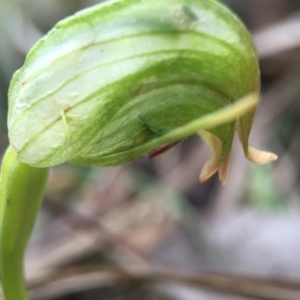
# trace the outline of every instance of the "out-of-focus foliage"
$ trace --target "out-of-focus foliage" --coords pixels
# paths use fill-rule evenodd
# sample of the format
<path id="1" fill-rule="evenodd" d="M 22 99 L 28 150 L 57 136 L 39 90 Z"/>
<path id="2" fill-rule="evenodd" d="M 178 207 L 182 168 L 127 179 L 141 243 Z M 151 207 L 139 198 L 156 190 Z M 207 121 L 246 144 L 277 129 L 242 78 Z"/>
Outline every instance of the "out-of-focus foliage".
<path id="1" fill-rule="evenodd" d="M 300 93 L 300 0 L 224 0 L 244 21 L 253 34 L 261 60 L 262 95 L 251 140 L 255 146 L 271 150 L 279 154 L 279 161 L 266 167 L 252 165 L 245 161 L 239 147 L 235 147 L 231 163 L 231 171 L 227 185 L 223 188 L 215 179 L 200 185 L 198 181 L 199 168 L 203 165 L 209 155 L 209 151 L 198 138 L 192 138 L 152 160 L 143 158 L 132 164 L 117 168 L 94 169 L 65 165 L 52 169 L 45 200 L 26 260 L 28 279 L 32 289 L 32 299 L 187 299 L 235 299 L 232 295 L 212 293 L 204 289 L 189 289 L 181 284 L 155 284 L 150 280 L 115 280 L 113 276 L 101 271 L 114 267 L 123 271 L 147 270 L 163 267 L 177 271 L 198 272 L 217 271 L 227 274 L 259 276 L 284 280 L 293 279 L 300 280 L 300 263 L 298 258 L 300 249 Z M 0 149 L 1 155 L 8 144 L 6 125 L 7 103 L 7 90 L 13 72 L 22 65 L 25 56 L 30 47 L 61 18 L 100 1 L 58 0 L 12 0 L 0 2 Z M 83 269 L 96 268 L 99 273 L 98 281 L 87 272 L 82 276 Z M 288 294 L 283 297 L 276 293 L 268 299 L 297 299 Z M 70 275 L 75 276 L 69 285 L 63 284 Z M 243 293 L 237 299 L 247 299 Z M 257 293 L 264 288 L 253 288 Z"/>

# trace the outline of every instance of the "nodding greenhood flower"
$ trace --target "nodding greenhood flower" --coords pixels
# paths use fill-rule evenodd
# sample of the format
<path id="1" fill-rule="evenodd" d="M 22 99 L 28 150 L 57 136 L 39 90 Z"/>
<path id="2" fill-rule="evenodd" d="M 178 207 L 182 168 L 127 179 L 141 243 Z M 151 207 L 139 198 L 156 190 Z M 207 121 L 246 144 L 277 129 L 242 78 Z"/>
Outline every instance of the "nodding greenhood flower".
<path id="1" fill-rule="evenodd" d="M 1 278 L 6 300 L 28 300 L 23 284 L 22 263 L 25 247 L 36 216 L 47 176 L 47 167 L 67 162 L 93 166 L 108 166 L 124 164 L 147 154 L 153 156 L 193 134 L 198 133 L 214 151 L 212 157 L 201 172 L 200 180 L 205 181 L 217 171 L 223 184 L 226 179 L 234 131 L 237 130 L 246 156 L 250 161 L 261 164 L 277 159 L 275 154 L 256 150 L 247 144 L 259 96 L 260 83 L 258 62 L 252 40 L 242 23 L 226 8 L 216 0 L 121 0 L 108 2 L 90 8 L 62 21 L 32 48 L 23 67 L 15 73 L 10 86 L 8 122 L 9 136 L 11 146 L 4 157 L 0 182 L 0 264 Z M 40 185 L 36 190 L 34 184 Z"/>
<path id="2" fill-rule="evenodd" d="M 234 130 L 237 129 L 247 158 L 257 163 L 264 163 L 275 159 L 275 155 L 255 150 L 247 145 L 255 110 L 254 106 L 242 117 L 234 119 L 220 126 L 211 127 L 205 132 L 198 130 L 184 132 L 178 136 L 172 136 L 172 131 L 183 128 L 192 121 L 211 114 L 248 95 L 254 99 L 259 97 L 259 71 L 256 53 L 250 36 L 240 21 L 226 8 L 216 0 L 124 0 L 105 3 L 83 11 L 57 24 L 52 31 L 35 45 L 28 55 L 25 64 L 14 76 L 10 87 L 8 123 L 10 142 L 22 162 L 37 167 L 48 167 L 68 161 L 89 166 L 109 166 L 127 163 L 165 144 L 181 140 L 198 131 L 213 149 L 212 158 L 201 173 L 201 181 L 205 180 L 218 171 L 221 179 L 225 183 Z"/>

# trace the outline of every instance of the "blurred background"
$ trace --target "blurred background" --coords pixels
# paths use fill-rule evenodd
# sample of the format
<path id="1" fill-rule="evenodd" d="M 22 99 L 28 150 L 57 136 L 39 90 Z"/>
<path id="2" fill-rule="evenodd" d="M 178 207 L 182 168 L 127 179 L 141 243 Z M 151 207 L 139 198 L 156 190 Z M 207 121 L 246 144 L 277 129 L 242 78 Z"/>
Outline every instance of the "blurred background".
<path id="1" fill-rule="evenodd" d="M 227 5 L 242 19 L 253 34 L 260 60 L 262 81 L 262 96 L 251 138 L 251 143 L 261 149 L 269 150 L 280 155 L 277 162 L 264 166 L 254 166 L 244 158 L 240 144 L 235 141 L 227 185 L 223 187 L 216 177 L 203 184 L 198 183 L 199 172 L 209 156 L 209 150 L 198 137 L 193 137 L 176 147 L 152 160 L 144 158 L 125 166 L 101 169 L 95 169 L 66 164 L 52 169 L 44 201 L 26 257 L 26 271 L 32 300 L 114 300 L 153 299 L 157 300 L 272 299 L 278 300 L 300 299 L 300 55 L 300 0 L 223 0 Z M 24 58 L 31 46 L 61 19 L 85 7 L 101 2 L 94 0 L 0 0 L 0 156 L 8 145 L 6 122 L 8 86 L 13 73 L 23 64 Z"/>

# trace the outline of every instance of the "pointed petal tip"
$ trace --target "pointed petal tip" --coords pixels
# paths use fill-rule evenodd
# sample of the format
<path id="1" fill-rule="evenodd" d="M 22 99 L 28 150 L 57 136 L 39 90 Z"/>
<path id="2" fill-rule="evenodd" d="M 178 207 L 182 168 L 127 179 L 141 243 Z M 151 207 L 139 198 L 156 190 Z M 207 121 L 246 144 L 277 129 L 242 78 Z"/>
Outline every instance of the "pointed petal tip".
<path id="1" fill-rule="evenodd" d="M 221 160 L 220 159 L 223 149 L 222 141 L 214 135 L 206 131 L 200 131 L 199 134 L 212 150 L 212 154 L 208 162 L 204 166 L 201 172 L 199 178 L 201 184 L 206 181 L 210 178 L 216 173 L 218 173 L 219 178 L 222 184 L 225 185 L 227 178 L 228 169 L 230 158 L 230 150 L 226 157 Z"/>
<path id="2" fill-rule="evenodd" d="M 204 183 L 205 182 L 213 176 L 218 170 L 217 168 L 213 168 L 208 170 L 208 169 L 204 167 L 200 174 L 199 179 L 200 183 Z"/>
<path id="3" fill-rule="evenodd" d="M 225 159 L 221 162 L 215 165 L 211 165 L 209 161 L 204 167 L 200 174 L 199 180 L 201 184 L 202 183 L 206 181 L 210 178 L 216 173 L 218 172 L 219 179 L 223 186 L 224 184 L 225 186 L 227 179 L 228 170 L 230 159 L 230 155 L 228 155 L 226 159 Z"/>
<path id="4" fill-rule="evenodd" d="M 278 157 L 276 154 L 269 152 L 261 151 L 250 146 L 249 145 L 248 150 L 247 159 L 252 162 L 258 164 L 265 164 L 269 163 L 278 159 Z"/>

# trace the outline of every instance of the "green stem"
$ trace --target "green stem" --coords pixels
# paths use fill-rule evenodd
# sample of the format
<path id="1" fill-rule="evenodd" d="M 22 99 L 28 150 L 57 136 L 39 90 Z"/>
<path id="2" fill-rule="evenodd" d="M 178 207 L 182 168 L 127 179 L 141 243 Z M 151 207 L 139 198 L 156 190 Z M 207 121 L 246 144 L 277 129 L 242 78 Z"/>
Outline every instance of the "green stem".
<path id="1" fill-rule="evenodd" d="M 23 261 L 25 249 L 31 234 L 39 209 L 48 175 L 48 169 L 42 169 L 34 168 L 20 162 L 14 150 L 10 146 L 4 157 L 2 167 L 0 181 L 0 264 L 1 280 L 4 293 L 6 300 L 28 300 L 28 298 L 24 282 Z"/>

